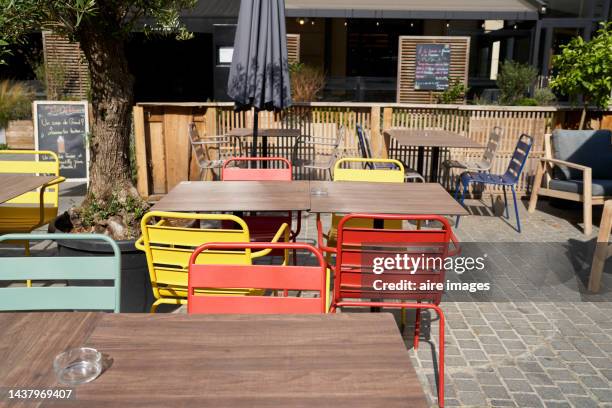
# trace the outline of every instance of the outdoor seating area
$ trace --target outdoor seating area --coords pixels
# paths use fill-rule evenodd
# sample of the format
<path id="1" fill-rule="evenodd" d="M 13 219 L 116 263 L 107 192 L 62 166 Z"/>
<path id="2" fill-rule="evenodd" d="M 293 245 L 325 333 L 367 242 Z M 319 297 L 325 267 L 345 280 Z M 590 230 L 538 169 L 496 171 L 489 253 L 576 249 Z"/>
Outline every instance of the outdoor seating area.
<path id="1" fill-rule="evenodd" d="M 65 2 L 21 0 L 0 6 L 0 407 L 168 408 L 215 407 L 371 408 L 418 407 L 612 408 L 612 52 L 612 2 L 582 1 L 579 13 L 567 2 L 510 0 L 349 2 L 283 0 L 114 2 Z"/>
<path id="2" fill-rule="evenodd" d="M 183 181 L 154 203 L 141 222 L 142 235 L 134 244 L 145 256 L 153 298 L 149 311 L 158 315 L 182 313 L 195 314 L 352 314 L 360 310 L 372 313 L 393 312 L 407 347 L 413 350 L 412 362 L 426 391 L 411 391 L 410 397 L 441 406 L 456 401 L 465 370 L 457 371 L 456 352 L 467 332 L 458 325 L 465 306 L 472 304 L 485 311 L 499 300 L 501 305 L 521 305 L 502 283 L 514 274 L 456 275 L 452 268 L 419 268 L 415 274 L 401 270 L 387 272 L 385 282 L 399 283 L 408 276 L 415 285 L 429 283 L 424 289 L 374 290 L 373 260 L 388 253 L 442 260 L 468 254 L 487 241 L 470 234 L 473 227 L 486 221 L 504 234 L 521 236 L 521 228 L 495 220 L 495 199 L 489 216 L 474 213 L 472 184 L 486 190 L 488 185 L 508 187 L 513 193 L 516 222 L 523 215 L 523 229 L 532 234 L 542 222 L 526 211 L 526 204 L 517 198 L 515 186 L 525 168 L 534 138 L 522 134 L 503 174 L 451 165 L 459 171 L 454 198 L 441 184 L 408 177 L 404 164 L 398 159 L 371 157 L 369 136 L 358 126 L 353 136 L 364 156 L 347 157 L 333 144 L 331 168 L 315 180 L 312 173 L 298 173 L 288 157 L 227 157 L 219 162 L 211 181 Z M 111 239 L 102 237 L 115 255 L 81 258 L 56 257 L 53 245 L 44 251 L 46 258 L 9 250 L 14 255 L 0 260 L 11 272 L 4 275 L 2 310 L 88 309 L 120 311 L 121 288 L 120 251 Z M 593 253 L 591 279 L 569 289 L 570 297 L 599 299 L 601 307 L 610 303 L 609 275 L 605 271 L 608 246 L 601 244 L 591 251 L 580 249 L 584 254 Z M 2 199 L 19 201 L 20 188 L 35 191 L 63 181 L 55 176 L 1 176 L 11 187 Z M 79 240 L 79 235 L 8 234 L 2 236 L 3 243 Z M 461 282 L 488 282 L 495 289 L 487 293 L 472 292 L 470 296 L 435 287 L 456 281 Z M 223 136 L 213 145 L 192 143 L 193 153 L 203 145 L 209 158 L 233 145 L 232 138 Z M 80 270 L 83 259 L 87 261 L 90 282 L 113 278 L 114 286 L 73 286 L 72 282 L 84 279 Z M 605 244 L 610 234 L 610 205 L 606 205 L 598 240 Z M 480 148 L 492 163 L 501 130 L 496 127 L 486 148 Z M 0 169 L 15 174 L 15 163 L 21 163 L 18 170 L 30 168 L 21 161 L 0 161 Z M 537 218 L 546 217 L 545 224 L 559 222 L 539 209 Z M 573 227 L 574 232 L 564 231 L 565 236 L 579 237 L 583 232 Z M 551 265 L 543 264 L 535 270 L 549 274 Z M 193 125 L 186 127 L 184 136 L 192 140 Z M 496 353 L 483 344 L 487 358 L 494 358 Z M 526 256 L 532 252 L 514 248 L 516 256 Z M 558 302 L 558 294 L 545 296 L 546 302 Z M 468 371 L 477 374 L 490 369 L 477 366 Z M 509 218 L 506 196 L 501 215 Z M 294 174 L 305 174 L 307 179 L 294 180 Z M 418 149 L 413 159 L 423 162 Z M 522 327 L 506 326 L 521 334 Z M 591 262 L 586 258 L 584 268 L 591 269 Z M 487 240 L 504 242 L 488 234 Z M 495 328 L 497 320 L 484 321 Z M 430 351 L 422 352 L 424 339 Z M 351 137 L 341 128 L 342 138 Z M 33 166 L 32 170 L 54 172 Z M 50 287 L 40 283 L 55 281 Z M 36 265 L 46 265 L 32 272 Z M 467 218 L 459 225 L 459 217 Z"/>

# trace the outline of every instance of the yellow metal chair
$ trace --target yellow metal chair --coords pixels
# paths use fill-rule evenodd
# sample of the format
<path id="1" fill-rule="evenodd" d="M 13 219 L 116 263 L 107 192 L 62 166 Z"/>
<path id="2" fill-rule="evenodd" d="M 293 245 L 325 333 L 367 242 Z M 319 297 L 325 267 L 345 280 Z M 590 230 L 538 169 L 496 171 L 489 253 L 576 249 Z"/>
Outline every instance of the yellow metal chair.
<path id="1" fill-rule="evenodd" d="M 136 243 L 136 248 L 145 252 L 155 300 L 150 313 L 154 313 L 160 304 L 178 305 L 187 303 L 188 285 L 188 267 L 190 256 L 196 248 L 203 244 L 213 242 L 232 242 L 249 243 L 250 239 L 248 227 L 244 220 L 233 215 L 180 213 L 153 211 L 146 214 L 141 223 L 142 235 Z M 251 265 L 252 259 L 268 255 L 272 251 L 268 249 L 253 252 L 249 249 L 239 251 L 219 250 L 202 252 L 195 261 L 199 264 L 235 265 L 239 264 Z M 207 294 L 223 294 L 248 295 L 256 292 L 243 289 L 205 290 Z M 288 243 L 290 230 L 286 223 L 281 226 L 271 242 L 278 242 L 283 238 Z M 191 221 L 198 224 L 203 221 L 219 223 L 219 227 L 184 226 Z M 233 222 L 235 226 L 228 228 L 227 221 Z M 287 263 L 288 254 L 286 250 L 284 264 Z"/>
<path id="2" fill-rule="evenodd" d="M 25 193 L 4 203 L 0 204 L 0 234 L 13 233 L 28 233 L 54 220 L 57 216 L 59 201 L 59 184 L 66 179 L 59 176 L 59 160 L 56 154 L 50 151 L 18 150 L 0 150 L 0 173 L 52 175 L 58 178 L 36 190 Z M 30 160 L 9 160 L 2 158 L 10 155 L 15 156 L 33 156 L 38 161 Z M 29 241 L 19 242 L 25 245 L 26 255 L 29 255 Z"/>
<path id="3" fill-rule="evenodd" d="M 336 162 L 333 175 L 334 182 L 349 181 L 380 182 L 403 183 L 405 179 L 405 170 L 403 164 L 397 160 L 389 159 L 359 158 L 343 158 Z M 328 247 L 336 247 L 337 228 L 340 221 L 344 215 L 334 213 L 332 216 L 332 225 L 326 237 Z M 373 224 L 372 220 L 362 219 L 353 219 L 347 225 L 353 227 L 373 228 Z M 386 220 L 384 224 L 386 228 L 401 229 L 401 221 L 391 220 Z M 375 165 L 371 168 L 367 168 L 366 164 L 374 164 L 386 166 L 388 168 L 381 168 Z M 360 168 L 354 168 L 355 163 Z M 331 255 L 328 252 L 327 257 Z"/>

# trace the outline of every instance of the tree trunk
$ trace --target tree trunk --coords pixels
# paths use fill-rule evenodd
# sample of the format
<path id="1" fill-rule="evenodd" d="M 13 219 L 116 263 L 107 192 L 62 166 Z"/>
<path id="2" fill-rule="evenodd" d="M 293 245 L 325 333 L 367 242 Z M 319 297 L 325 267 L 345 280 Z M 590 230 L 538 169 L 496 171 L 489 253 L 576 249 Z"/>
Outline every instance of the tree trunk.
<path id="1" fill-rule="evenodd" d="M 125 53 L 124 40 L 113 33 L 114 29 L 107 30 L 93 23 L 83 25 L 79 40 L 89 66 L 92 112 L 93 118 L 89 138 L 90 161 L 89 174 L 90 180 L 88 198 L 93 195 L 105 199 L 112 190 L 121 190 L 130 195 L 137 195 L 131 176 L 131 166 L 129 153 L 133 98 L 133 79 L 129 71 Z"/>
<path id="2" fill-rule="evenodd" d="M 580 122 L 579 126 L 579 130 L 583 130 L 585 125 L 588 106 L 588 105 L 585 104 L 583 107 L 581 114 Z"/>

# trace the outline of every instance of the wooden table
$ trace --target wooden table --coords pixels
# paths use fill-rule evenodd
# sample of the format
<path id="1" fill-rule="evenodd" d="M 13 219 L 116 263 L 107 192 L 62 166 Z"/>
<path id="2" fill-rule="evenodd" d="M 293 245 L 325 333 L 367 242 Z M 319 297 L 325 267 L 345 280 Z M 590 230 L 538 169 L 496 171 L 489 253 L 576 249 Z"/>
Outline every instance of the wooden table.
<path id="1" fill-rule="evenodd" d="M 76 387 L 76 401 L 14 405 L 28 407 L 129 407 L 277 407 L 426 407 L 428 403 L 392 316 L 386 313 L 372 314 L 352 313 L 302 316 L 135 314 L 61 313 L 21 313 L 17 314 L 0 314 L 0 357 L 0 384 L 5 387 L 45 388 L 58 386 L 52 368 L 53 356 L 69 347 L 86 346 L 97 348 L 110 366 L 93 382 Z"/>
<path id="2" fill-rule="evenodd" d="M 23 194 L 38 188 L 45 184 L 55 180 L 58 176 L 40 176 L 28 174 L 0 174 L 0 203 L 3 203 Z"/>
<path id="3" fill-rule="evenodd" d="M 439 165 L 440 148 L 485 148 L 481 144 L 459 134 L 444 130 L 432 130 L 410 129 L 395 128 L 386 130 L 385 129 L 384 134 L 387 146 L 390 146 L 390 138 L 394 139 L 400 146 L 413 147 L 418 147 L 417 170 L 420 174 L 423 174 L 424 160 L 424 148 L 429 146 L 432 150 L 430 173 L 430 180 L 437 183 L 437 177 Z"/>
<path id="4" fill-rule="evenodd" d="M 438 183 L 381 183 L 359 182 L 303 181 L 209 181 L 207 182 L 182 182 L 152 207 L 152 210 L 178 212 L 287 211 L 309 211 L 319 213 L 346 213 L 361 212 L 401 214 L 468 215 L 467 211 Z M 318 190 L 325 190 L 326 195 L 312 194 Z"/>
<path id="5" fill-rule="evenodd" d="M 271 211 L 308 210 L 310 206 L 310 190 L 308 181 L 207 181 L 203 182 L 182 182 L 172 189 L 169 193 L 153 206 L 152 210 L 181 212 L 206 212 L 221 211 L 225 212 L 238 211 Z"/>
<path id="6" fill-rule="evenodd" d="M 268 157 L 268 137 L 298 138 L 301 134 L 300 129 L 258 129 L 258 136 L 262 137 L 262 157 Z M 253 128 L 236 128 L 228 132 L 228 135 L 239 137 L 253 137 Z M 254 143 L 251 154 L 254 158 L 256 155 L 256 147 Z M 267 167 L 267 163 L 263 162 L 262 164 L 265 169 Z"/>
<path id="7" fill-rule="evenodd" d="M 465 215 L 469 213 L 438 183 L 383 183 L 347 182 L 311 181 L 311 191 L 326 191 L 327 195 L 311 195 L 311 212 L 322 213 L 338 212 L 343 213 L 355 213 L 359 212 L 374 213 L 401 214 Z"/>

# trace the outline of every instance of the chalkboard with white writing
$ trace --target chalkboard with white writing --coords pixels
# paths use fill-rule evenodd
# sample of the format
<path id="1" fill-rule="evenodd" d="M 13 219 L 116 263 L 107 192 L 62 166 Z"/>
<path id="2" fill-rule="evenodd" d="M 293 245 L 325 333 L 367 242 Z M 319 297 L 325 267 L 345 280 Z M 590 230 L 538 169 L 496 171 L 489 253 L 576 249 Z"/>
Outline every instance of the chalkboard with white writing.
<path id="1" fill-rule="evenodd" d="M 449 44 L 416 44 L 416 51 L 415 90 L 443 91 L 447 89 L 449 85 L 449 72 L 451 57 L 451 49 Z"/>
<path id="2" fill-rule="evenodd" d="M 88 154 L 87 149 L 88 119 L 88 105 L 87 101 L 79 102 L 47 101 L 34 101 L 35 145 L 37 150 L 49 150 L 57 153 L 60 161 L 60 175 L 72 180 L 88 180 Z"/>

